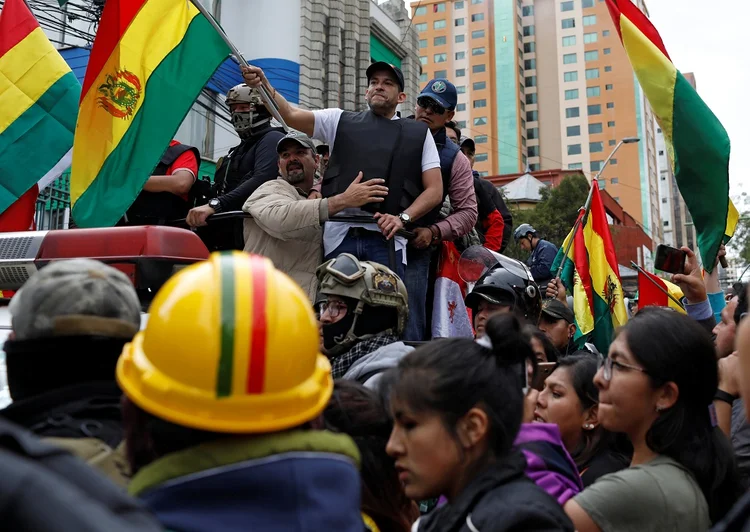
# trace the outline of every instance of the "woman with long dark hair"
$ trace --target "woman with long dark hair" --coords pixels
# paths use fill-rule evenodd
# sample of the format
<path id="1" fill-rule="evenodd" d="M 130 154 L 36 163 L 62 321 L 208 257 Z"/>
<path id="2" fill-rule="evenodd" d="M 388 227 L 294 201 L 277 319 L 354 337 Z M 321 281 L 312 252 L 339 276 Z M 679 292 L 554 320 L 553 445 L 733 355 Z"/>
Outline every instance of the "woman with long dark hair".
<path id="1" fill-rule="evenodd" d="M 420 519 L 416 530 L 429 532 L 491 530 L 573 530 L 571 523 L 555 500 L 525 475 L 526 462 L 520 450 L 512 447 L 522 421 L 524 388 L 528 361 L 534 357 L 513 315 L 495 315 L 487 323 L 483 340 L 453 339 L 439 340 L 418 348 L 401 360 L 391 381 L 390 404 L 395 424 L 385 451 L 395 459 L 395 465 L 407 496 L 414 500 L 426 500 L 444 495 L 448 502 Z"/>
<path id="2" fill-rule="evenodd" d="M 546 363 L 557 362 L 560 354 L 546 334 L 537 327 L 528 323 L 522 328 L 523 332 L 531 346 L 538 363 Z"/>
<path id="3" fill-rule="evenodd" d="M 334 385 L 334 391 L 328 406 L 323 414 L 327 427 L 337 432 L 345 433 L 353 439 L 361 453 L 362 505 L 363 520 L 371 532 L 409 532 L 412 524 L 420 515 L 417 505 L 405 496 L 394 466 L 394 461 L 386 454 L 385 449 L 391 432 L 392 426 L 389 416 L 378 396 L 364 386 L 353 381 L 337 380 Z"/>
<path id="4" fill-rule="evenodd" d="M 712 341 L 706 331 L 688 317 L 668 309 L 648 308 L 642 310 L 619 332 L 594 380 L 599 390 L 599 422 L 609 431 L 626 433 L 634 449 L 630 467 L 603 477 L 565 504 L 565 509 L 580 532 L 603 530 L 657 530 L 704 531 L 725 515 L 742 492 L 731 448 L 726 438 L 714 424 L 709 407 L 717 390 L 718 372 Z"/>
<path id="5" fill-rule="evenodd" d="M 598 368 L 598 357 L 588 351 L 578 351 L 559 360 L 558 366 L 545 381 L 545 386 L 537 398 L 536 409 L 533 414 L 533 422 L 552 423 L 557 425 L 566 448 L 575 462 L 585 488 L 590 485 L 601 476 L 628 467 L 629 459 L 613 450 L 614 435 L 602 427 L 598 420 L 598 399 L 599 393 L 593 381 Z"/>

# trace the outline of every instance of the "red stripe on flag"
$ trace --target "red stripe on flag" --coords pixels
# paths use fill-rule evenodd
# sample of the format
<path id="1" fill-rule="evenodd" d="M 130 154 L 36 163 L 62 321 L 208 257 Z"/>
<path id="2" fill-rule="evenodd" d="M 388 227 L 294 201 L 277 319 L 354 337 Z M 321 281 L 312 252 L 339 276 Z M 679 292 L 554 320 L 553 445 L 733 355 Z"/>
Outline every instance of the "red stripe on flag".
<path id="1" fill-rule="evenodd" d="M 667 290 L 666 286 L 659 277 L 648 273 L 639 271 L 638 276 L 638 308 L 641 309 L 648 306 L 657 306 L 664 307 L 668 306 L 669 302 L 667 294 L 661 290 L 652 282 L 648 279 L 651 279 L 665 290 Z"/>
<path id="2" fill-rule="evenodd" d="M 120 40 L 132 21 L 146 2 L 146 0 L 108 0 L 105 5 L 92 49 L 89 58 L 81 93 L 81 102 L 85 96 L 109 58 L 118 45 Z"/>
<path id="3" fill-rule="evenodd" d="M 658 32 L 645 14 L 641 11 L 629 0 L 606 0 L 609 11 L 615 26 L 622 42 L 620 21 L 620 17 L 625 17 L 640 30 L 670 61 L 672 61 Z"/>
<path id="4" fill-rule="evenodd" d="M 36 183 L 31 188 L 0 214 L 0 232 L 28 231 L 32 228 L 34 221 L 34 216 L 39 189 Z"/>
<path id="5" fill-rule="evenodd" d="M 589 215 L 589 223 L 591 223 L 593 231 L 601 237 L 604 245 L 604 251 L 606 259 L 610 267 L 619 280 L 619 268 L 610 233 L 609 226 L 606 216 L 606 212 L 603 205 L 599 191 L 598 180 L 594 179 L 592 184 L 594 188 Z"/>
<path id="6" fill-rule="evenodd" d="M 3 8 L 0 12 L 0 57 L 2 56 L 20 42 L 34 30 L 39 27 L 38 22 L 23 0 L 6 0 Z"/>
<path id="7" fill-rule="evenodd" d="M 575 268 L 581 280 L 582 285 L 584 288 L 591 313 L 594 315 L 593 298 L 593 287 L 587 250 L 583 230 L 583 223 L 580 223 L 574 236 L 574 260 Z M 579 215 L 579 220 L 585 213 L 583 210 Z"/>
<path id="8" fill-rule="evenodd" d="M 247 394 L 259 394 L 263 392 L 265 381 L 265 370 L 268 326 L 266 313 L 267 291 L 267 262 L 260 256 L 249 256 L 250 263 L 251 279 L 253 288 L 252 309 L 252 323 L 250 329 L 250 359 L 248 367 L 247 388 Z"/>

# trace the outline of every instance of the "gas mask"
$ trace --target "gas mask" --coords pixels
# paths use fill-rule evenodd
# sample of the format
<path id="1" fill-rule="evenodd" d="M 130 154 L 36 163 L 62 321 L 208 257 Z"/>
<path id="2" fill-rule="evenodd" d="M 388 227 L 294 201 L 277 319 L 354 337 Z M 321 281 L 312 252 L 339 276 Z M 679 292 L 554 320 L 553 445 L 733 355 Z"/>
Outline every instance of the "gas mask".
<path id="1" fill-rule="evenodd" d="M 244 140 L 250 137 L 261 129 L 265 128 L 271 120 L 271 116 L 265 107 L 259 92 L 257 89 L 252 89 L 243 83 L 230 89 L 227 95 L 226 102 L 228 106 L 235 104 L 248 104 L 251 108 L 247 111 L 231 111 L 231 118 L 233 126 L 240 138 Z"/>

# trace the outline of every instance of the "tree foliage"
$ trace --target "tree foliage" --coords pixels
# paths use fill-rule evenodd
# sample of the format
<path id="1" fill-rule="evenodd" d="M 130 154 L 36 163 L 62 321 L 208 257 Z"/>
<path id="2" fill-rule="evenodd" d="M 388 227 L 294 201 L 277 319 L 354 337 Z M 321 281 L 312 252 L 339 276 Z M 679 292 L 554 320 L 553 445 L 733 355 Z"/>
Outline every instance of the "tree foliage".
<path id="1" fill-rule="evenodd" d="M 513 218 L 514 229 L 523 223 L 529 223 L 537 230 L 537 234 L 542 238 L 551 242 L 559 247 L 575 223 L 579 210 L 585 203 L 590 187 L 586 178 L 580 174 L 567 176 L 555 188 L 549 187 L 541 190 L 542 200 L 534 209 L 520 209 L 510 200 L 506 199 L 506 203 L 511 211 Z M 511 241 L 504 253 L 509 256 L 525 261 L 528 256 L 515 242 Z"/>

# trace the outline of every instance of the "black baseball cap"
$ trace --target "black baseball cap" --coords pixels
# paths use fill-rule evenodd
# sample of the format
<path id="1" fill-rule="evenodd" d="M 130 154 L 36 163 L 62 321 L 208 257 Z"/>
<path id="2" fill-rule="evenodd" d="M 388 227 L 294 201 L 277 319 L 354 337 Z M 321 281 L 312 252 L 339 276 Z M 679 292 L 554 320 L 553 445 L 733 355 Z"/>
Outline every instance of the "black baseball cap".
<path id="1" fill-rule="evenodd" d="M 556 299 L 549 299 L 544 301 L 542 308 L 542 317 L 552 318 L 553 321 L 563 319 L 570 324 L 574 323 L 575 318 L 572 310 L 567 305 Z"/>
<path id="2" fill-rule="evenodd" d="M 321 144 L 317 146 L 316 150 L 317 154 L 322 155 L 328 154 L 330 151 L 329 145 L 325 144 Z"/>
<path id="3" fill-rule="evenodd" d="M 397 80 L 401 91 L 403 92 L 405 88 L 404 76 L 401 70 L 394 65 L 380 61 L 372 63 L 367 69 L 366 74 L 368 85 L 371 78 L 376 72 L 385 70 L 393 73 Z"/>

